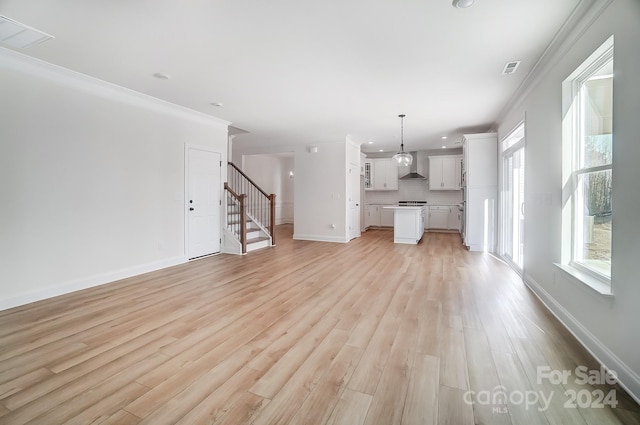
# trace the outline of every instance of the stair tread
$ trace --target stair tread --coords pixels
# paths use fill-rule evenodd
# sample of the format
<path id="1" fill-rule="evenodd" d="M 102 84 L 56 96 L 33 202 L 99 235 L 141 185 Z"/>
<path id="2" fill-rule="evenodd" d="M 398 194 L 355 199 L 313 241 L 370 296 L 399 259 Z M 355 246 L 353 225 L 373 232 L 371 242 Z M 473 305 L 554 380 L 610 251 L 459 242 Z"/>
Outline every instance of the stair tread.
<path id="1" fill-rule="evenodd" d="M 247 244 L 261 242 L 267 240 L 269 240 L 269 237 L 265 236 L 260 236 L 260 237 L 249 239 L 247 240 Z"/>
<path id="2" fill-rule="evenodd" d="M 239 221 L 229 221 L 228 224 L 230 225 L 241 224 L 241 222 Z M 248 224 L 254 222 L 250 219 L 247 219 L 246 222 Z"/>

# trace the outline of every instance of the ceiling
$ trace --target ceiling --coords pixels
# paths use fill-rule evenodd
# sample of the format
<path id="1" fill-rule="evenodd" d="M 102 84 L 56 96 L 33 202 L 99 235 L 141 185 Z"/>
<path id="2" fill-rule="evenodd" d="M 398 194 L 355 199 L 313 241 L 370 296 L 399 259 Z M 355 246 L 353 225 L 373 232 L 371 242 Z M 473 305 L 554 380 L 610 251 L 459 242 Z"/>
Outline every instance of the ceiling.
<path id="1" fill-rule="evenodd" d="M 0 0 L 0 14 L 53 35 L 54 39 L 25 50 L 25 54 L 232 122 L 239 133 L 233 142 L 246 148 L 264 145 L 320 144 L 345 140 L 346 136 L 363 143 L 363 151 L 398 151 L 400 134 L 400 113 L 404 113 L 404 140 L 406 151 L 456 146 L 463 133 L 488 131 L 566 21 L 583 0 L 479 0 L 469 9 L 455 9 L 449 0 L 326 0 L 313 2 L 296 0 L 194 0 L 188 1 L 150 0 Z M 506 62 L 522 60 L 516 74 L 501 75 Z M 155 73 L 166 74 L 170 79 L 154 78 Z"/>

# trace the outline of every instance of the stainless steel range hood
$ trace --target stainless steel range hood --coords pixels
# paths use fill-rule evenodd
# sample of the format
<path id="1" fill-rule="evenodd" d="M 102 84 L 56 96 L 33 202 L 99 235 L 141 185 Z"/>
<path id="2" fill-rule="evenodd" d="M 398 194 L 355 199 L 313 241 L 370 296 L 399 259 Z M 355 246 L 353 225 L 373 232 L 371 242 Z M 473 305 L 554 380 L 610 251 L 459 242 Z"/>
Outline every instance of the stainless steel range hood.
<path id="1" fill-rule="evenodd" d="M 418 172 L 418 163 L 417 152 L 409 152 L 413 158 L 412 163 L 409 168 L 409 173 L 401 177 L 400 176 L 400 180 L 427 180 L 427 178 Z"/>

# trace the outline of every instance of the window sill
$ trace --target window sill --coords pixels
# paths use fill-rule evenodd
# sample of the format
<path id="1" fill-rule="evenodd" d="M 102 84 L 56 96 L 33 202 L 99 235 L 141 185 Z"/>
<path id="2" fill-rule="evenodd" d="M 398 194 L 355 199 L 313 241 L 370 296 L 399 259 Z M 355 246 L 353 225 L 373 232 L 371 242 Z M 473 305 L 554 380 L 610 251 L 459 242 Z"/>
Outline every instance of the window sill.
<path id="1" fill-rule="evenodd" d="M 569 276 L 572 280 L 584 285 L 600 295 L 607 297 L 614 297 L 610 284 L 589 274 L 568 265 L 558 263 L 554 263 L 555 266 Z"/>

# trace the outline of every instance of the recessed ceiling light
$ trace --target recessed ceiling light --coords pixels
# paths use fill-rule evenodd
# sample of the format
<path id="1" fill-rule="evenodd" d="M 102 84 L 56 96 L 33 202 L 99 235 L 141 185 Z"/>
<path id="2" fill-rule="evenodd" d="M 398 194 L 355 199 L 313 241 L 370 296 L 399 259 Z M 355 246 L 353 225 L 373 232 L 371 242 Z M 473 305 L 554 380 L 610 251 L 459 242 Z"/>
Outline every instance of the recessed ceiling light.
<path id="1" fill-rule="evenodd" d="M 474 0 L 453 0 L 452 5 L 456 8 L 467 8 L 473 5 L 474 4 Z"/>
<path id="2" fill-rule="evenodd" d="M 447 136 L 442 136 L 441 139 L 446 140 L 447 138 Z"/>
<path id="3" fill-rule="evenodd" d="M 379 152 L 384 152 L 384 150 L 382 149 L 380 149 Z"/>
<path id="4" fill-rule="evenodd" d="M 446 146 L 444 145 L 440 147 L 443 149 L 446 149 Z"/>
<path id="5" fill-rule="evenodd" d="M 210 105 L 217 107 L 222 107 L 223 105 L 223 103 L 219 102 L 211 102 Z"/>
<path id="6" fill-rule="evenodd" d="M 368 144 L 373 144 L 373 142 L 371 141 L 369 141 Z"/>
<path id="7" fill-rule="evenodd" d="M 155 73 L 152 75 L 156 78 L 166 80 L 170 79 L 170 76 L 166 74 L 162 73 Z"/>

